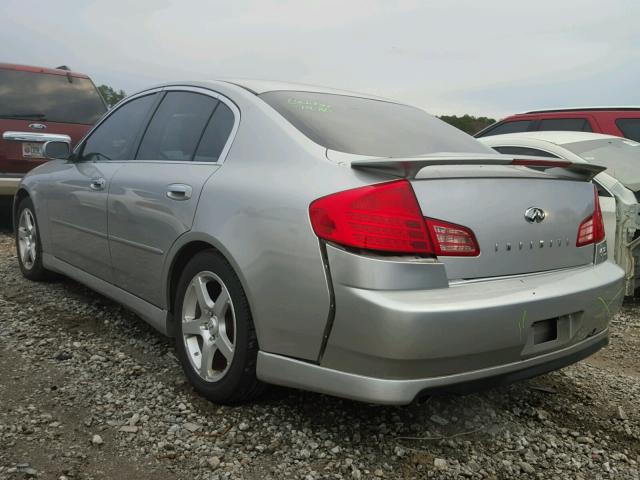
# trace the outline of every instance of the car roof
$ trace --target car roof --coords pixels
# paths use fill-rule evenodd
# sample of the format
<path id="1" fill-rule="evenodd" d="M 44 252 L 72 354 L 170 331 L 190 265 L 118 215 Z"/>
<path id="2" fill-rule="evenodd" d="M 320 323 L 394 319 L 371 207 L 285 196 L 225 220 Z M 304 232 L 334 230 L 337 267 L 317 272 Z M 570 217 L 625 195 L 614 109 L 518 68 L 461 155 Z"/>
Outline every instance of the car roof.
<path id="1" fill-rule="evenodd" d="M 257 95 L 268 92 L 275 91 L 295 91 L 332 94 L 350 96 L 373 99 L 396 103 L 401 103 L 391 99 L 369 94 L 356 92 L 328 87 L 298 83 L 287 82 L 266 80 L 250 79 L 219 79 L 218 81 L 234 84 L 252 92 Z"/>
<path id="2" fill-rule="evenodd" d="M 68 75 L 79 78 L 90 78 L 86 75 L 78 72 L 73 72 L 69 70 L 58 68 L 52 68 L 33 66 L 24 65 L 18 64 L 0 63 L 0 69 L 5 70 L 24 71 L 28 72 L 49 74 L 60 75 L 68 76 Z"/>
<path id="3" fill-rule="evenodd" d="M 520 115 L 525 114 L 553 113 L 571 112 L 588 111 L 640 111 L 640 106 L 592 106 L 590 107 L 579 107 L 557 108 L 551 108 L 532 110 L 521 113 Z"/>
<path id="4" fill-rule="evenodd" d="M 479 138 L 480 141 L 487 144 L 499 145 L 514 140 L 527 140 L 527 139 L 544 141 L 559 145 L 583 141 L 602 139 L 623 139 L 622 137 L 588 132 L 562 131 L 534 131 L 532 132 L 527 132 L 504 134 L 488 136 Z"/>

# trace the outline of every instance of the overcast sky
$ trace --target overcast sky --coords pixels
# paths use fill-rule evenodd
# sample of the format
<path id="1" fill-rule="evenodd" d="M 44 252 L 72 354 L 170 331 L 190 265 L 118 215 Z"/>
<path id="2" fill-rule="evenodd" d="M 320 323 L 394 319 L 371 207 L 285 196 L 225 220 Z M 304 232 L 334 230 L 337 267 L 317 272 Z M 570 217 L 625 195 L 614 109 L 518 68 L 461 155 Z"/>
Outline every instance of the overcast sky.
<path id="1" fill-rule="evenodd" d="M 0 0 L 0 61 L 43 66 L 67 65 L 92 77 L 97 84 L 105 83 L 128 93 L 165 81 L 229 77 L 269 79 L 309 83 L 367 92 L 412 103 L 436 114 L 472 114 L 498 117 L 532 108 L 583 105 L 640 105 L 640 0 L 538 0 L 531 2 L 509 0 L 389 1 L 332 0 L 319 2 L 308 0 L 276 1 L 241 0 L 229 1 L 197 0 Z"/>

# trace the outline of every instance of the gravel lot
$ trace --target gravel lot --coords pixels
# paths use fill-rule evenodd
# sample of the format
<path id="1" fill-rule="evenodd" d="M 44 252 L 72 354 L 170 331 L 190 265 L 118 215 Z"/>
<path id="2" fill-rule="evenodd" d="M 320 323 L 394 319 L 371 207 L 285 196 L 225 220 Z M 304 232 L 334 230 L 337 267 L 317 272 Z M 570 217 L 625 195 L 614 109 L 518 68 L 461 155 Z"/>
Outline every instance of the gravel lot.
<path id="1" fill-rule="evenodd" d="M 198 397 L 185 382 L 173 353 L 172 344 L 123 308 L 67 279 L 41 284 L 25 281 L 19 273 L 12 239 L 6 230 L 0 234 L 0 478 L 251 479 L 492 478 L 586 479 L 595 478 L 638 479 L 640 458 L 640 303 L 628 303 L 612 323 L 611 346 L 581 364 L 523 383 L 467 396 L 441 396 L 403 408 L 371 406 L 304 392 L 273 387 L 258 403 L 233 408 L 216 406 Z"/>

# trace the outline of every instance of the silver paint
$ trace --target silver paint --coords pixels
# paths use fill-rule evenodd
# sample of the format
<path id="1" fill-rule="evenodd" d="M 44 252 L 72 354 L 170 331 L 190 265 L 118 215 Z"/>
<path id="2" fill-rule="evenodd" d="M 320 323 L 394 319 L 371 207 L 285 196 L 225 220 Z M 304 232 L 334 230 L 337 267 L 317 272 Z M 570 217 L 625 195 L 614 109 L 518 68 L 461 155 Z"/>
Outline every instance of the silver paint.
<path id="1" fill-rule="evenodd" d="M 237 121 L 218 163 L 146 160 L 74 162 L 54 159 L 28 173 L 19 192 L 31 196 L 40 225 L 44 267 L 65 274 L 126 305 L 163 333 L 175 332 L 172 322 L 183 321 L 185 312 L 174 312 L 171 282 L 181 273 L 174 262 L 185 252 L 202 247 L 216 248 L 235 270 L 247 296 L 260 347 L 257 376 L 266 381 L 383 403 L 407 403 L 425 386 L 451 383 L 544 362 L 589 346 L 588 333 L 596 329 L 598 338 L 605 336 L 609 316 L 619 308 L 620 269 L 608 262 L 594 263 L 595 246 L 577 248 L 568 241 L 576 235 L 579 222 L 593 210 L 591 185 L 582 180 L 600 170 L 596 167 L 582 171 L 542 172 L 509 165 L 512 159 L 498 154 L 482 160 L 461 152 L 436 157 L 403 160 L 346 158 L 313 143 L 240 82 L 193 82 L 163 86 L 145 91 L 192 90 L 218 98 L 231 108 Z M 475 232 L 482 252 L 478 257 L 410 258 L 364 254 L 326 245 L 327 256 L 309 224 L 308 205 L 315 199 L 334 192 L 391 180 L 400 176 L 409 176 L 424 215 L 468 226 Z M 554 345 L 545 345 L 539 353 L 528 348 L 531 321 L 567 316 L 570 327 Z M 543 223 L 529 224 L 521 216 L 530 205 L 540 205 L 550 215 Z M 533 244 L 557 237 L 568 239 L 566 247 L 534 249 Z M 205 325 L 210 336 L 219 331 L 219 322 Z M 526 325 L 520 322 L 524 308 L 528 312 Z M 264 82 L 253 87 L 280 88 Z M 135 96 L 110 109 L 109 115 Z M 608 302 L 605 314 L 599 297 Z M 519 246 L 507 252 L 503 245 Z"/>

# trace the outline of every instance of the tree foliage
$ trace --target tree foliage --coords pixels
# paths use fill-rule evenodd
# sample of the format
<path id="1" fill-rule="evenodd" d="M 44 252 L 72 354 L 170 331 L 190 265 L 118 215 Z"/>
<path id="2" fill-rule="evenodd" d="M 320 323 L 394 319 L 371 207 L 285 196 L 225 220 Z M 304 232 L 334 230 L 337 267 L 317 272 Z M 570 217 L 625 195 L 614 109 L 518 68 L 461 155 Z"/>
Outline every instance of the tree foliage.
<path id="1" fill-rule="evenodd" d="M 122 90 L 115 91 L 112 87 L 106 85 L 101 85 L 97 87 L 101 95 L 109 107 L 113 106 L 126 96 L 126 93 Z"/>
<path id="2" fill-rule="evenodd" d="M 462 116 L 450 115 L 444 115 L 437 117 L 442 120 L 458 128 L 471 135 L 473 135 L 489 125 L 493 124 L 497 120 L 486 117 L 477 117 L 466 114 Z"/>

